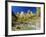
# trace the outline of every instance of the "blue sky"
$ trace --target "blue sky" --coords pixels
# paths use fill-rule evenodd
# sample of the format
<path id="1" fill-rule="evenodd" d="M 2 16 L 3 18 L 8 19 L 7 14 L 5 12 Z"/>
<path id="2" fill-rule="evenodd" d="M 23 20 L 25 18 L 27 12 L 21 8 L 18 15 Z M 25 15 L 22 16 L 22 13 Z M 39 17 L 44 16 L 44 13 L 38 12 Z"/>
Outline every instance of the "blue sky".
<path id="1" fill-rule="evenodd" d="M 16 14 L 18 12 L 24 11 L 22 12 L 27 13 L 28 10 L 33 11 L 31 12 L 36 13 L 37 9 L 36 8 L 38 7 L 29 7 L 17 6 L 12 6 L 12 11 Z"/>

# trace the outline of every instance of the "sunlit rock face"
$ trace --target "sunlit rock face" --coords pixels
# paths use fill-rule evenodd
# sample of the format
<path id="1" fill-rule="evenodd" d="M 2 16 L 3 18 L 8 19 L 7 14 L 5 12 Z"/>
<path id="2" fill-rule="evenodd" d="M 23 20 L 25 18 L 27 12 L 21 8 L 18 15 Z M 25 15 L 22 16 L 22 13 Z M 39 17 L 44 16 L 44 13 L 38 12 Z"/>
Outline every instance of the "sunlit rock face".
<path id="1" fill-rule="evenodd" d="M 25 12 L 21 11 L 20 15 L 23 15 L 24 13 Z"/>
<path id="2" fill-rule="evenodd" d="M 16 30 L 39 30 L 40 28 L 40 23 L 41 25 L 40 20 L 40 15 L 39 17 L 40 13 L 40 9 L 37 8 L 37 10 L 34 14 L 32 11 L 28 10 L 26 11 L 28 12 L 21 11 L 19 12 L 18 10 L 14 16 L 16 15 L 16 17 L 12 17 L 13 19 L 12 18 L 13 22 L 11 23 L 13 23 L 13 27 L 12 28 L 14 29 L 11 29 L 15 31 Z M 13 15 L 12 14 L 12 16 L 13 16 Z M 17 20 L 14 20 L 15 19 Z"/>
<path id="3" fill-rule="evenodd" d="M 28 18 L 32 16 L 37 15 L 33 13 L 33 12 L 29 10 L 26 12 L 22 12 L 24 11 L 18 12 L 17 12 L 16 16 L 20 18 L 25 17 L 23 18 Z"/>
<path id="4" fill-rule="evenodd" d="M 25 12 L 21 11 L 20 16 L 21 17 L 25 14 L 23 13 Z"/>

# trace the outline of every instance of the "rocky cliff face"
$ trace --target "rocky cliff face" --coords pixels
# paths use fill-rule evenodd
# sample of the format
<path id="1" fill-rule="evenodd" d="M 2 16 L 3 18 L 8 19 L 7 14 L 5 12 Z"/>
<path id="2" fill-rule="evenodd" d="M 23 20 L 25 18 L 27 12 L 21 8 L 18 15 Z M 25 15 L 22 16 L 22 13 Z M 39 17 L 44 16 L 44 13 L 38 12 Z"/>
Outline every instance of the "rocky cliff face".
<path id="1" fill-rule="evenodd" d="M 37 13 L 33 13 L 29 11 L 26 13 L 23 12 L 23 11 L 20 13 L 14 14 L 12 11 L 12 27 L 13 29 L 11 30 L 31 30 L 40 29 L 40 11 L 37 7 Z"/>
<path id="2" fill-rule="evenodd" d="M 15 15 L 12 11 L 12 24 L 15 25 L 18 23 L 19 25 L 19 23 L 23 23 L 32 22 L 32 20 L 37 19 L 38 16 L 36 16 L 38 15 L 31 12 L 25 13 L 24 12 L 18 13 Z"/>

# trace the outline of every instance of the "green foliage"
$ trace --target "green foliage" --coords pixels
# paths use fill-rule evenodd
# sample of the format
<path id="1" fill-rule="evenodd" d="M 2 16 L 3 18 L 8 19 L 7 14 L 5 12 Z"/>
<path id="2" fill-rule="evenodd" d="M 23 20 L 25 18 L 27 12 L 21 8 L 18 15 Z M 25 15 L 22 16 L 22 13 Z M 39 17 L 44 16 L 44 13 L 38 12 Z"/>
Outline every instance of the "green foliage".
<path id="1" fill-rule="evenodd" d="M 15 28 L 17 29 L 22 29 L 19 27 L 19 26 Z"/>

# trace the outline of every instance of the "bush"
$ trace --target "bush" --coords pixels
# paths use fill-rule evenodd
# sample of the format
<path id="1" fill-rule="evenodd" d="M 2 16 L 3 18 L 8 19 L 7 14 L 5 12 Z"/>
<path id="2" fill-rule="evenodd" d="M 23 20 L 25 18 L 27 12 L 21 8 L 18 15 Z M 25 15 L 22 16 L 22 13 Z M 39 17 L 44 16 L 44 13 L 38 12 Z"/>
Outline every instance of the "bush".
<path id="1" fill-rule="evenodd" d="M 19 27 L 15 28 L 18 29 L 22 29 Z"/>

